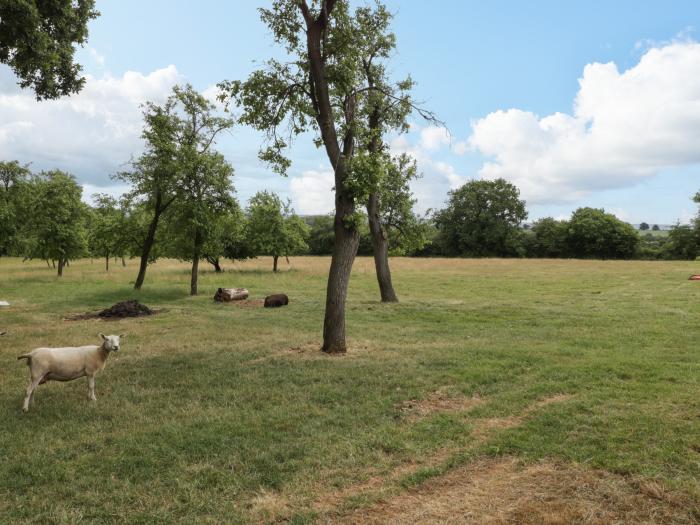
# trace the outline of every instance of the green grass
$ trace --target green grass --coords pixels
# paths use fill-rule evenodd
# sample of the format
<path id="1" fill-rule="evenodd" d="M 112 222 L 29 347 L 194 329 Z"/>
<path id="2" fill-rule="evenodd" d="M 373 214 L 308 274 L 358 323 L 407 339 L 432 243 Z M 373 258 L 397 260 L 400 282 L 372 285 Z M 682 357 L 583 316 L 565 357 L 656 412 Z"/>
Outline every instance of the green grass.
<path id="1" fill-rule="evenodd" d="M 245 523 L 281 515 L 301 524 L 320 517 L 312 502 L 324 494 L 430 457 L 441 449 L 454 451 L 444 468 L 480 455 L 517 455 L 526 460 L 553 457 L 621 473 L 652 478 L 698 502 L 700 496 L 700 283 L 686 280 L 700 269 L 697 263 L 536 260 L 393 260 L 394 278 L 401 304 L 380 305 L 371 259 L 359 258 L 352 275 L 347 313 L 350 353 L 342 358 L 284 349 L 320 342 L 328 258 L 296 258 L 275 276 L 267 259 L 229 266 L 223 275 L 202 272 L 199 297 L 190 298 L 187 265 L 163 260 L 150 268 L 142 292 L 131 289 L 137 262 L 105 272 L 100 262 L 73 262 L 60 280 L 42 263 L 0 258 L 0 297 L 13 305 L 0 311 L 0 360 L 0 523 Z M 114 356 L 97 380 L 97 404 L 87 401 L 85 380 L 41 385 L 29 415 L 20 410 L 29 372 L 15 357 L 34 347 L 97 343 L 97 333 L 127 333 L 120 355 Z M 443 412 L 410 423 L 399 411 L 402 401 L 424 398 L 439 388 L 485 400 L 467 413 Z M 112 322 L 63 320 L 71 314 L 95 310 L 132 297 L 164 311 L 153 317 Z M 275 292 L 289 293 L 290 306 L 276 310 L 215 304 L 211 299 L 217 286 L 246 286 L 256 298 Z M 561 393 L 571 395 L 565 401 L 536 409 L 519 425 L 477 442 L 474 431 L 481 419 L 518 415 L 541 398 Z M 398 490 L 441 472 L 440 465 L 427 465 L 401 481 Z M 350 498 L 349 506 L 365 504 Z"/>

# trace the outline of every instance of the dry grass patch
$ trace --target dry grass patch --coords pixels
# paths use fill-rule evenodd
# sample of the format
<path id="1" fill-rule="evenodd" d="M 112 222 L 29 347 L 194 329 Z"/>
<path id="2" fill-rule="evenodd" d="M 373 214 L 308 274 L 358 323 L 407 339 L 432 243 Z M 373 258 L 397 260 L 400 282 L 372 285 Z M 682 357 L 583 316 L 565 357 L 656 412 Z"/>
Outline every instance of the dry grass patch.
<path id="1" fill-rule="evenodd" d="M 520 415 L 482 419 L 477 422 L 473 430 L 473 434 L 478 440 L 482 441 L 488 438 L 495 431 L 513 428 L 521 424 L 524 420 L 528 416 L 539 409 L 551 404 L 566 401 L 573 396 L 566 394 L 556 394 L 544 398 L 528 406 Z"/>
<path id="2" fill-rule="evenodd" d="M 633 523 L 638 524 L 686 524 L 697 523 L 699 509 L 693 509 L 682 495 L 668 493 L 657 484 L 650 482 L 640 483 L 605 471 L 588 469 L 576 464 L 551 461 L 544 461 L 524 466 L 515 458 L 498 458 L 478 461 L 427 482 L 420 487 L 387 500 L 373 507 L 330 520 L 334 523 L 371 524 L 475 523 L 482 524 L 541 524 L 556 525 L 581 524 L 600 525 Z M 655 487 L 651 494 L 649 486 Z"/>
<path id="3" fill-rule="evenodd" d="M 348 341 L 347 353 L 343 354 L 329 354 L 321 351 L 322 345 L 321 341 L 310 341 L 304 343 L 284 348 L 274 351 L 269 354 L 248 361 L 244 364 L 258 364 L 277 357 L 293 357 L 305 359 L 332 359 L 339 358 L 344 359 L 357 357 L 369 354 L 373 351 L 379 350 L 377 346 L 370 342 L 364 341 Z"/>
<path id="4" fill-rule="evenodd" d="M 451 448 L 444 448 L 435 452 L 432 456 L 420 459 L 415 459 L 401 464 L 392 469 L 387 473 L 374 472 L 363 482 L 357 483 L 325 493 L 321 487 L 316 491 L 323 494 L 313 502 L 313 508 L 318 512 L 326 514 L 337 512 L 348 499 L 370 494 L 374 494 L 389 490 L 394 484 L 424 468 L 437 467 L 449 460 L 458 450 Z"/>
<path id="5" fill-rule="evenodd" d="M 251 520 L 254 523 L 273 523 L 281 521 L 285 515 L 289 515 L 292 506 L 291 502 L 287 497 L 276 491 L 268 490 L 262 490 L 249 501 Z"/>
<path id="6" fill-rule="evenodd" d="M 240 300 L 224 302 L 220 304 L 227 306 L 235 306 L 241 308 L 260 308 L 264 307 L 264 299 L 246 299 L 244 300 Z"/>
<path id="7" fill-rule="evenodd" d="M 432 414 L 444 412 L 457 412 L 466 411 L 482 403 L 482 398 L 475 396 L 469 397 L 455 393 L 443 388 L 429 394 L 426 398 L 417 400 L 409 400 L 402 403 L 399 408 L 400 410 L 409 421 L 416 421 Z"/>

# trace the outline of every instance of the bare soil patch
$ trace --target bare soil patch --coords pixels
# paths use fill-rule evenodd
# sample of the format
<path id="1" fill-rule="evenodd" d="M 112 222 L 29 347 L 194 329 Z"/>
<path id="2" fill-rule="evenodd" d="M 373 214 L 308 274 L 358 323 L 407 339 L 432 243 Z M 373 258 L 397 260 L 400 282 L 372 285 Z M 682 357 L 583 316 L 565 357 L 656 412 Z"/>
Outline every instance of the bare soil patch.
<path id="1" fill-rule="evenodd" d="M 241 308 L 262 308 L 264 304 L 264 299 L 247 299 L 245 300 L 239 300 L 219 303 L 228 306 L 233 306 Z"/>
<path id="2" fill-rule="evenodd" d="M 697 509 L 693 509 L 682 496 L 664 491 L 658 484 L 651 482 L 655 490 L 650 490 L 646 484 L 604 471 L 588 469 L 572 463 L 545 461 L 523 466 L 516 457 L 481 460 L 455 470 L 442 477 L 432 479 L 417 488 L 398 495 L 368 509 L 361 509 L 345 516 L 333 519 L 332 523 L 373 524 L 414 524 L 451 523 L 559 525 L 580 524 L 600 525 L 633 523 L 638 524 L 684 524 L 697 523 Z"/>

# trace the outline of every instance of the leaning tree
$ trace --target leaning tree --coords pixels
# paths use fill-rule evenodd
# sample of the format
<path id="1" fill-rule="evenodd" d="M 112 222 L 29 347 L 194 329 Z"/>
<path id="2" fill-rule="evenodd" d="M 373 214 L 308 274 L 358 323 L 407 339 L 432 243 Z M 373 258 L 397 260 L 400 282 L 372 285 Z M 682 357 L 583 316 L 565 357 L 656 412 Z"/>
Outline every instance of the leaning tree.
<path id="1" fill-rule="evenodd" d="M 360 63 L 360 70 L 364 83 L 364 95 L 360 100 L 361 125 L 358 129 L 358 151 L 353 172 L 363 180 L 357 186 L 367 191 L 364 197 L 372 242 L 376 273 L 382 302 L 397 302 L 398 298 L 393 286 L 388 258 L 390 231 L 392 227 L 406 238 L 413 236 L 420 230 L 412 210 L 413 201 L 408 182 L 417 177 L 415 166 L 405 156 L 392 158 L 383 139 L 384 135 L 391 132 L 403 133 L 409 130 L 408 117 L 414 113 L 430 123 L 445 126 L 436 117 L 434 113 L 418 106 L 410 94 L 415 82 L 409 77 L 400 81 L 392 82 L 387 71 L 387 61 L 396 48 L 396 38 L 389 28 L 392 16 L 385 6 L 377 2 L 376 7 L 361 7 L 357 9 L 353 20 L 356 50 Z"/>
<path id="2" fill-rule="evenodd" d="M 335 186 L 334 243 L 327 286 L 322 350 L 329 353 L 342 353 L 346 351 L 345 305 L 349 278 L 359 242 L 359 225 L 363 218 L 356 207 L 363 204 L 369 189 L 363 163 L 353 163 L 363 126 L 362 109 L 370 92 L 362 67 L 362 56 L 358 28 L 364 23 L 360 16 L 351 16 L 347 0 L 318 0 L 310 3 L 305 0 L 274 0 L 270 9 L 260 9 L 262 19 L 271 30 L 277 43 L 283 45 L 287 52 L 288 61 L 269 59 L 263 68 L 252 73 L 246 81 L 222 81 L 223 97 L 240 106 L 242 113 L 239 121 L 267 133 L 267 144 L 260 150 L 260 157 L 284 175 L 291 164 L 284 152 L 295 136 L 311 130 L 316 131 L 315 144 L 324 149 L 333 170 Z M 361 28 L 368 35 L 385 30 L 380 25 Z"/>

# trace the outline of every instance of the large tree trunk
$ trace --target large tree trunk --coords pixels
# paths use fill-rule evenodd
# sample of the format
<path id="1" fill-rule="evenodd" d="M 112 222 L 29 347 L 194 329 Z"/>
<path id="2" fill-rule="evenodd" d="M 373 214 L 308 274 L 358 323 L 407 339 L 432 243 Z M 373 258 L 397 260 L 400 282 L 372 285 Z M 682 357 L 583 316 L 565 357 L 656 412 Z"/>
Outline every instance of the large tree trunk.
<path id="1" fill-rule="evenodd" d="M 395 292 L 392 281 L 388 258 L 388 240 L 386 232 L 381 223 L 379 215 L 379 204 L 376 192 L 369 195 L 367 206 L 369 225 L 372 241 L 376 275 L 379 287 L 382 302 L 398 302 L 398 298 Z"/>
<path id="2" fill-rule="evenodd" d="M 137 278 L 135 282 L 134 288 L 139 290 L 142 286 L 144 281 L 149 259 L 151 249 L 152 249 L 154 242 L 160 215 L 160 212 L 156 211 L 150 225 L 145 239 L 143 244 L 139 270 Z"/>
<path id="3" fill-rule="evenodd" d="M 210 259 L 210 261 L 209 261 L 214 267 L 216 273 L 220 273 L 223 271 L 220 265 L 220 261 L 219 258 L 214 258 L 216 259 Z"/>
<path id="4" fill-rule="evenodd" d="M 62 277 L 63 273 L 64 264 L 65 260 L 63 258 L 59 257 L 58 262 L 58 268 L 57 273 L 58 277 Z"/>
<path id="5" fill-rule="evenodd" d="M 342 191 L 337 190 L 336 203 L 336 210 L 334 223 L 335 241 L 332 256 L 327 288 L 323 335 L 323 351 L 329 353 L 345 353 L 347 349 L 346 344 L 345 315 L 345 306 L 350 275 L 359 244 L 359 231 L 354 227 L 351 231 L 345 227 L 343 219 L 354 211 L 353 201 L 343 195 Z"/>
<path id="6" fill-rule="evenodd" d="M 201 233 L 198 228 L 195 233 L 194 240 L 193 254 L 191 274 L 191 286 L 190 295 L 194 296 L 198 294 L 198 269 L 199 261 L 201 254 L 201 247 L 202 241 L 201 237 Z"/>
<path id="7" fill-rule="evenodd" d="M 275 274 L 278 270 L 278 261 L 279 257 L 278 255 L 274 255 L 273 258 L 273 271 Z"/>
<path id="8" fill-rule="evenodd" d="M 309 64 L 309 81 L 311 92 L 311 100 L 316 112 L 315 116 L 326 152 L 334 172 L 336 193 L 335 198 L 335 217 L 334 224 L 335 240 L 328 280 L 323 333 L 323 351 L 330 353 L 346 353 L 345 326 L 345 307 L 348 284 L 352 267 L 359 243 L 359 231 L 350 223 L 350 229 L 346 228 L 345 220 L 350 218 L 354 211 L 354 197 L 345 190 L 345 181 L 347 177 L 345 162 L 352 157 L 354 145 L 354 129 L 355 95 L 349 94 L 344 104 L 344 120 L 348 125 L 342 140 L 342 149 L 338 139 L 328 83 L 325 71 L 325 58 L 321 49 L 335 1 L 325 0 L 321 1 L 321 8 L 316 19 L 305 0 L 297 2 L 306 23 L 307 49 Z"/>

